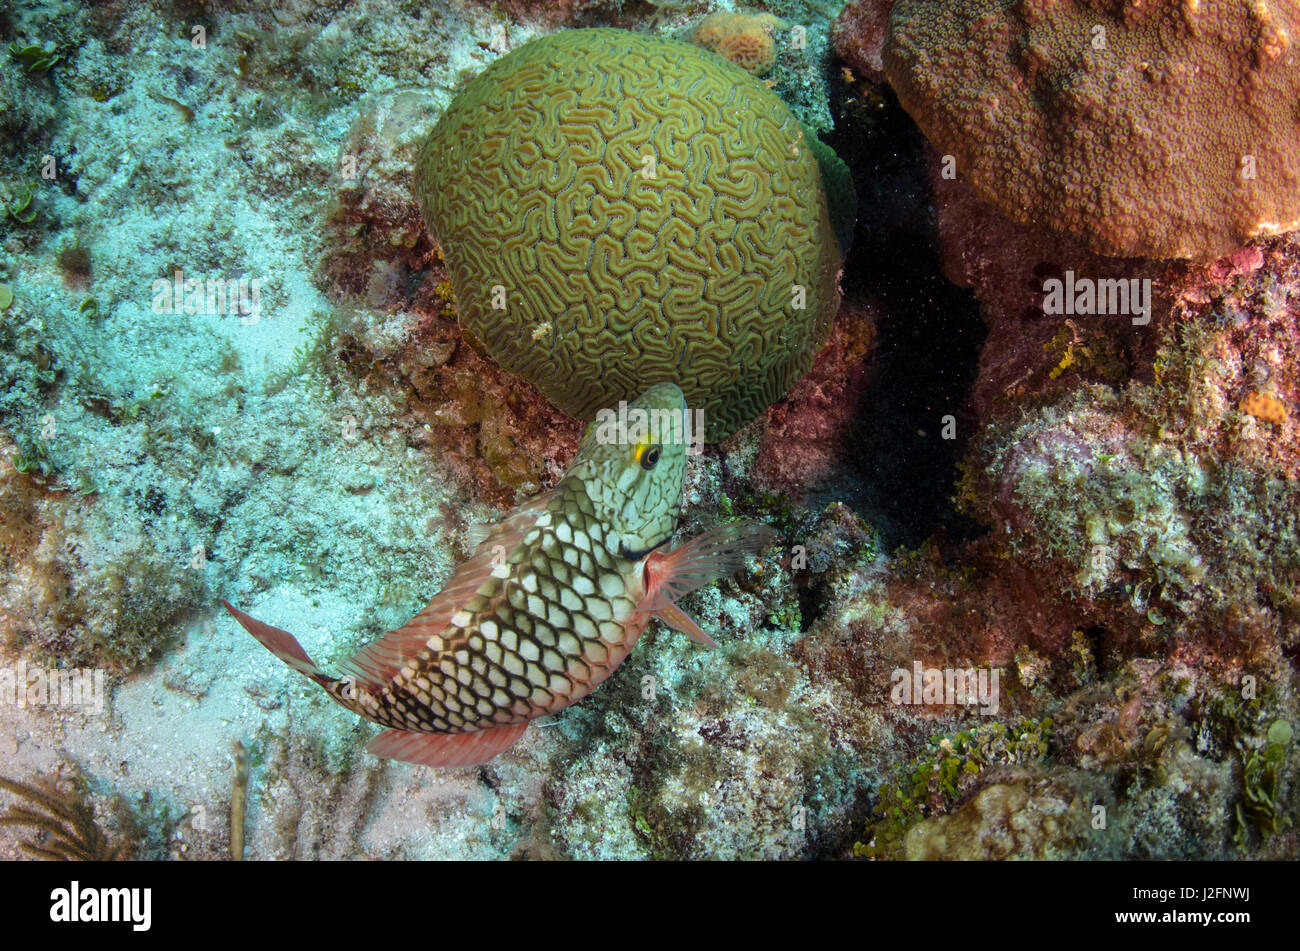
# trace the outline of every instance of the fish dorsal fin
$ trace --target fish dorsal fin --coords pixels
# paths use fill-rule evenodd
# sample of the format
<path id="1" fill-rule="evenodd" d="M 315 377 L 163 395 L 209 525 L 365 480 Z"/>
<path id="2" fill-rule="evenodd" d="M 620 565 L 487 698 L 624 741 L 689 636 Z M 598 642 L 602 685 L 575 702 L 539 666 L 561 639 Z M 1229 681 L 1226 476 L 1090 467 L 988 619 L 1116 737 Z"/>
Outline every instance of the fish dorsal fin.
<path id="1" fill-rule="evenodd" d="M 776 538 L 776 532 L 764 523 L 753 521 L 740 521 L 722 525 L 704 533 L 672 551 L 652 553 L 647 559 L 644 570 L 645 593 L 638 610 L 660 613 L 687 594 L 730 574 L 743 567 L 748 557 L 757 552 Z M 678 618 L 673 614 L 670 624 Z"/>
<path id="2" fill-rule="evenodd" d="M 430 640 L 446 628 L 454 614 L 470 601 L 507 554 L 519 544 L 555 496 L 553 491 L 537 497 L 514 510 L 504 519 L 491 527 L 471 558 L 459 565 L 449 580 L 428 605 L 406 624 L 364 648 L 342 665 L 342 672 L 370 690 L 379 691 L 394 678 L 406 663 L 429 645 Z"/>

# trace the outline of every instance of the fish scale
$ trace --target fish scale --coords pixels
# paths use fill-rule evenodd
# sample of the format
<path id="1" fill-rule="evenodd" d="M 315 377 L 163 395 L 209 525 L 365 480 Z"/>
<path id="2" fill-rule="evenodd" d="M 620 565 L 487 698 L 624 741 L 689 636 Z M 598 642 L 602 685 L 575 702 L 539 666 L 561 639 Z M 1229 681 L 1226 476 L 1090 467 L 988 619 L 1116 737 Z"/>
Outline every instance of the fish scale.
<path id="1" fill-rule="evenodd" d="M 495 526 L 429 605 L 409 623 L 366 648 L 343 665 L 343 678 L 321 673 L 292 636 L 225 605 L 241 624 L 283 661 L 321 685 L 339 704 L 389 729 L 369 744 L 373 753 L 433 765 L 461 765 L 485 761 L 515 741 L 529 721 L 555 713 L 582 699 L 613 673 L 632 648 L 652 616 L 712 647 L 712 641 L 674 602 L 684 594 L 737 569 L 774 534 L 760 523 L 730 523 L 669 552 L 663 549 L 673 533 L 682 491 L 686 448 L 643 435 L 634 442 L 600 440 L 589 427 L 571 467 L 553 491 L 523 505 Z M 658 384 L 630 406 L 685 411 L 681 391 L 674 384 Z"/>
<path id="2" fill-rule="evenodd" d="M 384 726 L 430 732 L 447 732 L 481 724 L 501 725 L 522 722 L 557 712 L 585 696 L 617 667 L 629 650 L 626 622 L 637 608 L 628 580 L 616 570 L 615 554 L 593 539 L 589 518 L 574 498 L 563 496 L 550 505 L 521 544 L 503 559 L 511 574 L 505 578 L 488 578 L 464 610 L 469 617 L 434 638 L 382 693 L 357 696 L 358 711 Z M 600 580 L 580 592 L 575 582 L 594 576 Z M 458 701 L 458 710 L 447 703 L 449 693 Z M 449 642 L 464 648 L 439 647 Z"/>

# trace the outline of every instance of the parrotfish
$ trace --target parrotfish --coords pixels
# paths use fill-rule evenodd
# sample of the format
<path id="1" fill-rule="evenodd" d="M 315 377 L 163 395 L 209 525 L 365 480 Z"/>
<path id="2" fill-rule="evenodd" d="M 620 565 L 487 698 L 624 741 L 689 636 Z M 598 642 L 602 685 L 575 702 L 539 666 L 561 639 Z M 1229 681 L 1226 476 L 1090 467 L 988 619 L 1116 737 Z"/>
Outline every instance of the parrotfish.
<path id="1" fill-rule="evenodd" d="M 318 668 L 293 636 L 223 603 L 244 628 L 290 667 L 319 684 L 340 705 L 387 728 L 371 740 L 366 749 L 376 755 L 437 767 L 482 764 L 514 744 L 531 721 L 554 714 L 583 699 L 616 670 L 653 617 L 709 647 L 717 645 L 676 603 L 685 595 L 738 570 L 776 534 L 760 521 L 729 522 L 671 550 L 682 498 L 687 449 L 681 426 L 637 425 L 617 431 L 592 424 L 585 431 L 572 464 L 555 488 L 524 503 L 495 524 L 432 601 L 407 624 L 366 647 L 341 666 L 342 677 L 330 676 Z M 675 417 L 689 421 L 682 391 L 672 383 L 655 384 L 626 408 L 634 421 L 662 424 Z"/>

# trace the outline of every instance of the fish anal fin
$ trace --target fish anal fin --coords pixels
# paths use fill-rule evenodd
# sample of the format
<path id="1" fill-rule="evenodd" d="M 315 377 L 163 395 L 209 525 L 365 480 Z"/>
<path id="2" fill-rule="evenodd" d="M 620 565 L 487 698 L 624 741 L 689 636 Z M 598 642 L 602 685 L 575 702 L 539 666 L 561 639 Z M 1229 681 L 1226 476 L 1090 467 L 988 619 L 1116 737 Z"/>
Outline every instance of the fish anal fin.
<path id="1" fill-rule="evenodd" d="M 423 733 L 393 729 L 386 730 L 372 739 L 366 747 L 367 751 L 378 756 L 434 767 L 447 768 L 477 765 L 487 762 L 516 742 L 528 726 L 526 721 L 470 733 L 452 734 Z"/>
<path id="2" fill-rule="evenodd" d="M 693 640 L 710 648 L 718 648 L 717 643 L 708 634 L 703 631 L 693 619 L 675 604 L 671 603 L 655 611 L 653 615 L 670 627 L 689 636 Z"/>

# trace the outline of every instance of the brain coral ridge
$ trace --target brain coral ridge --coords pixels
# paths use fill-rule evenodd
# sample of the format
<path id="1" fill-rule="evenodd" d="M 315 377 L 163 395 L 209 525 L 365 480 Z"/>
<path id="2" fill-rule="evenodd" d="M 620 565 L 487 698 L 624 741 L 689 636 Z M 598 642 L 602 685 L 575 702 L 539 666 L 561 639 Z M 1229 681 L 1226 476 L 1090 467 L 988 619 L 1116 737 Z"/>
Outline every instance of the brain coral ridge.
<path id="1" fill-rule="evenodd" d="M 820 163 L 835 163 L 831 182 L 847 182 L 841 163 L 803 128 L 777 96 L 740 68 L 685 42 L 612 29 L 579 29 L 536 39 L 492 63 L 457 96 L 426 140 L 416 161 L 416 189 L 430 229 L 444 247 L 462 329 L 505 367 L 528 378 L 562 411 L 584 419 L 663 380 L 678 382 L 693 409 L 704 409 L 709 439 L 727 436 L 781 397 L 806 370 L 826 339 L 839 299 L 837 276 L 841 255 L 836 235 L 846 216 L 828 207 Z"/>
<path id="2" fill-rule="evenodd" d="M 1208 258 L 1228 253 L 1250 239 L 1300 228 L 1300 63 L 1295 44 L 1300 32 L 1300 4 L 1263 0 L 900 0 L 893 6 L 883 58 L 887 75 L 902 103 L 939 150 L 956 157 L 958 174 L 968 179 L 980 196 L 1017 221 L 1040 224 L 1082 240 L 1096 253 L 1119 256 Z"/>

